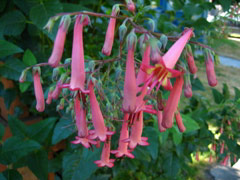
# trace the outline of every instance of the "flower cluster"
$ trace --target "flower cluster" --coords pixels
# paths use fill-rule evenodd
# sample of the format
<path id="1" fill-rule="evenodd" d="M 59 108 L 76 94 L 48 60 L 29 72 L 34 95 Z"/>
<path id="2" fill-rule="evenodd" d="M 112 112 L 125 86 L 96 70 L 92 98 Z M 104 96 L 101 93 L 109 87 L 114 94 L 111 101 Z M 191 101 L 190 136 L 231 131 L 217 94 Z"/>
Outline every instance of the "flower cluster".
<path id="1" fill-rule="evenodd" d="M 188 73 L 187 69 L 182 67 L 178 62 L 185 47 L 186 50 L 185 55 L 190 73 L 195 74 L 197 70 L 194 60 L 192 51 L 188 43 L 193 34 L 193 28 L 186 28 L 167 52 L 164 53 L 160 50 L 165 50 L 167 43 L 167 37 L 164 35 L 159 39 L 148 33 L 144 32 L 138 41 L 136 26 L 133 28 L 126 37 L 127 54 L 126 61 L 126 67 L 123 92 L 123 99 L 122 104 L 123 118 L 117 150 L 111 150 L 111 137 L 114 133 L 111 128 L 106 126 L 101 109 L 94 91 L 94 87 L 96 82 L 93 77 L 86 78 L 84 54 L 84 48 L 83 37 L 84 27 L 90 24 L 90 18 L 86 15 L 80 14 L 76 16 L 74 25 L 71 64 L 71 77 L 69 78 L 63 74 L 57 82 L 55 88 L 50 88 L 46 102 L 48 104 L 52 103 L 52 99 L 57 99 L 61 93 L 65 93 L 66 90 L 70 90 L 73 101 L 73 116 L 75 120 L 77 129 L 77 135 L 72 142 L 74 144 L 81 144 L 86 148 L 99 145 L 99 141 L 104 142 L 101 158 L 102 159 L 94 162 L 100 167 L 106 166 L 113 167 L 114 159 L 110 159 L 110 153 L 114 154 L 117 158 L 125 156 L 130 158 L 134 158 L 133 151 L 137 145 L 144 146 L 149 146 L 148 137 L 142 137 L 144 122 L 144 113 L 156 114 L 160 132 L 172 127 L 174 116 L 180 132 L 184 132 L 186 129 L 183 123 L 178 106 L 183 88 L 185 96 L 189 98 L 192 94 L 190 78 L 184 78 Z M 55 41 L 52 53 L 47 63 L 56 69 L 59 65 L 62 57 L 66 35 L 71 19 L 69 15 L 64 15 L 61 21 Z M 106 33 L 105 40 L 102 50 L 102 54 L 109 56 L 111 55 L 114 39 L 115 28 L 117 20 L 116 16 L 120 13 L 120 5 L 113 5 L 111 16 Z M 45 106 L 42 86 L 40 80 L 40 67 L 33 69 L 34 86 L 37 104 L 36 109 L 40 112 L 44 111 Z M 171 93 L 166 101 L 162 99 L 158 100 L 158 107 L 154 109 L 154 105 L 149 103 L 146 97 L 154 91 L 159 92 L 161 86 Z M 213 61 L 209 52 L 206 52 L 206 68 L 209 85 L 214 86 L 217 84 Z M 136 44 L 139 44 L 142 51 L 142 61 L 138 70 L 136 72 L 135 58 Z M 126 21 L 124 21 L 119 30 L 121 45 L 127 32 Z M 87 101 L 90 105 L 91 115 L 91 121 L 94 129 L 89 129 L 87 118 Z M 135 14 L 135 3 L 131 0 L 126 0 L 126 6 L 129 11 Z M 58 108 L 63 110 L 65 99 L 61 99 Z M 21 82 L 24 82 L 23 77 L 21 75 Z"/>

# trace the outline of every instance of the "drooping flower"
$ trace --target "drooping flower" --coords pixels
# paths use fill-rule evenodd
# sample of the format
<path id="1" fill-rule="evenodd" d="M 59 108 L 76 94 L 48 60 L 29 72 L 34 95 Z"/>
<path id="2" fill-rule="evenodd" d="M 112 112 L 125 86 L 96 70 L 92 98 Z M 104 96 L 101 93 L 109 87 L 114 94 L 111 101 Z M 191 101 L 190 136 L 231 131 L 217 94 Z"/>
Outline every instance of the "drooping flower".
<path id="1" fill-rule="evenodd" d="M 78 134 L 75 138 L 77 139 L 73 141 L 70 143 L 77 144 L 82 144 L 85 148 L 89 148 L 91 144 L 97 144 L 97 142 L 92 140 L 88 138 L 88 130 L 86 118 L 86 111 L 83 106 L 82 106 L 79 98 L 78 95 L 77 95 L 74 100 L 74 108 L 76 120 L 76 125 L 78 130 Z"/>
<path id="2" fill-rule="evenodd" d="M 182 121 L 182 118 L 180 112 L 178 111 L 175 115 L 176 122 L 179 130 L 180 132 L 184 132 L 186 129 Z"/>
<path id="3" fill-rule="evenodd" d="M 58 98 L 62 91 L 62 87 L 63 89 L 62 85 L 65 83 L 66 79 L 67 76 L 64 74 L 63 73 L 57 83 L 55 88 L 51 95 L 54 100 L 58 99 Z"/>
<path id="4" fill-rule="evenodd" d="M 164 54 L 163 59 L 164 62 L 166 67 L 172 69 L 175 65 L 179 58 L 185 46 L 189 40 L 193 35 L 193 29 L 189 28 L 188 28 L 184 30 L 181 37 L 172 45 L 168 51 Z"/>
<path id="5" fill-rule="evenodd" d="M 124 116 L 124 120 L 122 124 L 122 128 L 120 133 L 119 142 L 119 146 L 117 150 L 112 150 L 111 153 L 115 154 L 116 157 L 119 157 L 126 156 L 130 158 L 134 158 L 134 157 L 133 153 L 132 155 L 129 149 L 128 151 L 128 143 L 124 142 L 125 139 L 129 138 L 128 125 L 128 120 L 129 114 L 125 114 Z"/>
<path id="6" fill-rule="evenodd" d="M 199 152 L 197 150 L 196 155 L 196 160 L 199 161 L 200 160 L 199 157 Z"/>
<path id="7" fill-rule="evenodd" d="M 209 163 L 212 163 L 212 154 L 211 152 L 209 159 Z"/>
<path id="8" fill-rule="evenodd" d="M 75 90 L 79 90 L 84 93 L 85 93 L 84 87 L 85 81 L 85 75 L 84 56 L 83 37 L 83 27 L 89 24 L 90 24 L 90 20 L 88 16 L 84 15 L 78 15 L 75 22 L 74 28 L 73 43 L 72 54 L 71 73 L 70 90 L 75 91 Z"/>
<path id="9" fill-rule="evenodd" d="M 220 154 L 223 154 L 224 153 L 224 149 L 225 143 L 223 141 L 220 148 Z"/>
<path id="10" fill-rule="evenodd" d="M 162 121 L 163 115 L 162 111 L 158 110 L 157 113 L 158 127 L 160 132 L 162 132 L 166 131 L 166 127 L 165 129 L 162 125 Z"/>
<path id="11" fill-rule="evenodd" d="M 110 159 L 110 150 L 111 140 L 111 136 L 108 136 L 107 140 L 104 143 L 103 150 L 102 148 L 101 160 L 94 161 L 95 165 L 96 163 L 98 167 L 102 167 L 106 166 L 110 168 L 111 168 L 115 165 L 113 164 L 115 160 L 114 159 Z"/>
<path id="12" fill-rule="evenodd" d="M 66 36 L 70 23 L 71 23 L 71 19 L 69 15 L 67 15 L 62 17 L 59 27 L 54 44 L 54 45 L 51 56 L 50 57 L 48 61 L 48 64 L 53 67 L 57 67 L 59 63 L 61 60 L 64 48 L 64 44 L 65 42 Z"/>
<path id="13" fill-rule="evenodd" d="M 41 71 L 39 67 L 34 67 L 33 70 L 33 75 L 34 85 L 34 89 L 37 105 L 36 103 L 36 107 L 37 111 L 42 112 L 44 111 L 45 107 L 45 103 L 43 91 L 41 81 L 40 79 Z"/>
<path id="14" fill-rule="evenodd" d="M 195 74 L 198 70 L 198 69 L 195 63 L 194 58 L 191 47 L 190 45 L 186 45 L 186 53 L 185 57 L 186 55 L 186 61 L 187 59 L 188 66 L 190 73 Z"/>
<path id="15" fill-rule="evenodd" d="M 190 79 L 189 73 L 186 73 L 184 76 L 184 96 L 188 98 L 191 98 L 192 96 L 192 87 Z"/>
<path id="16" fill-rule="evenodd" d="M 47 104 L 51 104 L 52 100 L 52 96 L 54 89 L 52 86 L 49 90 L 48 95 L 46 102 Z"/>
<path id="17" fill-rule="evenodd" d="M 135 114 L 135 118 L 134 118 L 132 127 L 131 128 L 131 133 L 129 138 L 123 141 L 125 142 L 129 142 L 129 147 L 130 149 L 134 149 L 137 145 L 146 146 L 147 146 L 150 144 L 147 142 L 148 138 L 146 137 L 142 137 L 143 125 L 143 111 L 138 112 L 140 113 Z"/>
<path id="18" fill-rule="evenodd" d="M 182 76 L 178 76 L 180 77 L 177 77 L 172 90 L 171 89 L 170 95 L 166 103 L 166 105 L 163 112 L 163 121 L 162 123 L 163 127 L 167 128 L 171 128 L 173 124 L 173 120 L 174 114 L 177 109 L 181 94 L 184 81 Z"/>
<path id="19" fill-rule="evenodd" d="M 228 160 L 230 157 L 230 156 L 231 155 L 227 154 L 221 163 L 221 165 L 226 166 L 227 166 Z"/>
<path id="20" fill-rule="evenodd" d="M 205 59 L 206 71 L 208 82 L 209 85 L 213 87 L 217 85 L 218 83 L 218 81 L 217 81 L 215 72 L 214 67 L 214 63 L 211 55 L 209 51 L 205 51 Z"/>
<path id="21" fill-rule="evenodd" d="M 216 151 L 216 145 L 217 144 L 213 143 L 211 149 L 214 151 Z"/>
<path id="22" fill-rule="evenodd" d="M 135 5 L 133 1 L 131 0 L 125 0 L 127 5 L 128 10 L 132 12 L 135 12 Z"/>
<path id="23" fill-rule="evenodd" d="M 111 131 L 106 130 L 108 129 L 107 128 L 104 123 L 104 119 L 103 117 L 98 103 L 94 92 L 94 86 L 92 81 L 90 81 L 89 84 L 89 90 L 90 106 L 92 114 L 92 119 L 93 125 L 95 129 L 89 131 L 89 139 L 94 139 L 99 138 L 101 142 L 102 141 L 105 141 L 107 137 L 107 135 L 112 135 L 115 133 Z"/>
<path id="24" fill-rule="evenodd" d="M 127 39 L 127 46 L 128 50 L 126 66 L 125 78 L 124 85 L 124 91 L 123 104 L 123 108 L 124 112 L 129 113 L 133 113 L 136 109 L 136 99 L 137 89 L 135 72 L 134 61 L 134 53 L 137 40 L 136 34 L 135 34 L 133 30 L 128 36 Z"/>
<path id="25" fill-rule="evenodd" d="M 104 45 L 102 49 L 102 53 L 107 56 L 110 56 L 111 53 L 114 40 L 114 35 L 116 23 L 116 18 L 110 18 L 110 19 L 107 30 L 106 34 L 105 39 Z M 113 6 L 111 16 L 117 16 L 120 11 L 119 5 L 117 4 Z"/>

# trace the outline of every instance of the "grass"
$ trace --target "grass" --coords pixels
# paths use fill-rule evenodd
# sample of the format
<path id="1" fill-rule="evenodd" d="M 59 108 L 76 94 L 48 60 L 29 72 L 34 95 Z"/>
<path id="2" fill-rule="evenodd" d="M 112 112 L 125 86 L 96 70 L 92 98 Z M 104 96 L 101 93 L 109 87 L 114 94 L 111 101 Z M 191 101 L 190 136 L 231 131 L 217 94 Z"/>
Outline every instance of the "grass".
<path id="1" fill-rule="evenodd" d="M 223 56 L 225 56 L 240 60 L 240 39 L 235 38 L 231 38 L 229 39 L 220 39 L 212 40 L 212 43 L 210 45 L 217 53 Z"/>

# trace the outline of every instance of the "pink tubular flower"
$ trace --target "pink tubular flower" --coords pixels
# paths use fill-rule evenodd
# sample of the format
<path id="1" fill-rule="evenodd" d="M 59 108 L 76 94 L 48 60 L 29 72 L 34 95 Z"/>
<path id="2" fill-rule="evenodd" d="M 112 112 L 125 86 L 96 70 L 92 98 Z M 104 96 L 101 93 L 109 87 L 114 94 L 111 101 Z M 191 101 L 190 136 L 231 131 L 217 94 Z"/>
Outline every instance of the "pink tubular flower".
<path id="1" fill-rule="evenodd" d="M 158 110 L 157 112 L 158 126 L 160 132 L 163 132 L 167 130 L 162 126 L 162 120 L 163 116 L 162 113 L 163 115 L 162 111 Z"/>
<path id="2" fill-rule="evenodd" d="M 85 74 L 84 57 L 83 38 L 83 27 L 89 24 L 90 22 L 90 20 L 88 16 L 82 15 L 78 15 L 76 19 L 76 21 L 74 27 L 73 44 L 72 51 L 71 76 L 70 87 L 69 87 L 71 91 L 79 90 L 84 93 L 85 93 L 84 87 L 85 81 Z"/>
<path id="3" fill-rule="evenodd" d="M 48 95 L 46 102 L 47 104 L 51 104 L 52 100 L 53 88 L 52 86 L 49 90 Z"/>
<path id="4" fill-rule="evenodd" d="M 188 72 L 185 77 L 184 75 L 184 81 L 185 79 L 184 84 L 184 96 L 188 98 L 191 98 L 192 96 L 192 87 L 189 74 Z"/>
<path id="5" fill-rule="evenodd" d="M 74 102 L 74 107 L 76 119 L 76 124 L 78 131 L 78 136 L 74 137 L 77 139 L 73 141 L 70 143 L 77 144 L 82 144 L 85 148 L 89 148 L 90 146 L 90 144 L 97 144 L 97 142 L 92 140 L 88 139 L 88 130 L 86 118 L 86 111 L 81 105 L 81 103 L 78 96 L 76 96 Z"/>
<path id="6" fill-rule="evenodd" d="M 212 154 L 211 152 L 209 159 L 209 163 L 212 163 Z"/>
<path id="7" fill-rule="evenodd" d="M 128 10 L 132 12 L 135 12 L 135 5 L 133 1 L 131 0 L 125 0 L 127 5 Z"/>
<path id="8" fill-rule="evenodd" d="M 141 110 L 140 112 L 136 114 L 134 120 L 133 119 L 133 124 L 131 128 L 131 133 L 130 138 L 129 138 L 123 141 L 125 142 L 129 142 L 129 147 L 130 149 L 134 149 L 137 145 L 146 146 L 147 146 L 150 144 L 147 142 L 148 138 L 146 137 L 140 137 L 142 136 L 143 126 L 143 113 Z"/>
<path id="9" fill-rule="evenodd" d="M 198 70 L 198 69 L 195 64 L 194 58 L 191 47 L 190 45 L 187 45 L 186 50 L 186 58 L 188 65 L 190 73 L 195 74 Z"/>
<path id="10" fill-rule="evenodd" d="M 231 156 L 227 154 L 221 163 L 221 165 L 226 166 L 227 166 L 228 160 L 230 157 Z"/>
<path id="11" fill-rule="evenodd" d="M 41 82 L 40 77 L 41 71 L 40 73 L 40 68 L 38 67 L 39 68 L 34 68 L 33 71 L 34 88 L 35 95 L 37 103 L 36 106 L 37 111 L 42 112 L 43 112 L 45 108 L 45 104 L 43 91 Z"/>
<path id="12" fill-rule="evenodd" d="M 89 131 L 90 135 L 89 134 L 89 139 L 92 139 L 99 138 L 100 141 L 105 141 L 107 137 L 107 135 L 112 135 L 115 133 L 111 131 L 107 131 L 107 129 L 104 123 L 104 120 L 98 103 L 94 92 L 94 86 L 92 81 L 90 81 L 89 84 L 89 90 L 90 106 L 92 114 L 92 119 L 93 125 L 95 129 L 96 130 L 91 130 Z"/>
<path id="13" fill-rule="evenodd" d="M 184 132 L 186 129 L 182 121 L 182 118 L 179 111 L 175 114 L 175 116 L 176 122 L 179 130 L 180 132 Z"/>
<path id="14" fill-rule="evenodd" d="M 124 91 L 123 104 L 123 108 L 124 112 L 129 113 L 133 113 L 136 109 L 136 99 L 137 89 L 135 72 L 134 61 L 134 52 L 137 39 L 136 35 L 133 30 L 128 36 L 127 39 L 128 52 L 126 66 L 125 78 L 124 85 Z"/>
<path id="15" fill-rule="evenodd" d="M 215 71 L 214 68 L 214 64 L 211 54 L 208 52 L 206 52 L 205 63 L 206 67 L 206 71 L 208 82 L 209 85 L 213 87 L 217 85 L 218 84 L 218 80 L 217 82 Z"/>
<path id="16" fill-rule="evenodd" d="M 186 29 L 185 29 L 182 36 L 175 42 L 163 57 L 163 61 L 164 61 L 166 67 L 172 69 L 175 65 L 179 58 L 186 44 L 193 35 L 193 30 L 190 28 Z"/>
<path id="17" fill-rule="evenodd" d="M 114 35 L 116 22 L 116 18 L 110 18 L 109 25 L 108 23 L 108 28 L 106 33 L 104 45 L 102 49 L 102 53 L 107 56 L 110 56 L 111 53 L 114 40 Z M 111 16 L 117 16 L 120 10 L 119 6 L 118 4 L 113 6 Z"/>
<path id="18" fill-rule="evenodd" d="M 111 168 L 115 165 L 113 164 L 115 160 L 114 159 L 110 159 L 110 148 L 111 142 L 110 144 L 111 138 L 111 136 L 108 136 L 107 140 L 104 143 L 104 145 L 101 156 L 101 160 L 98 160 L 93 163 L 97 164 L 98 167 L 102 167 L 106 166 L 110 168 Z"/>
<path id="19" fill-rule="evenodd" d="M 119 141 L 119 145 L 118 150 L 112 150 L 111 153 L 115 154 L 115 156 L 119 158 L 119 157 L 126 156 L 130 158 L 134 158 L 134 157 L 133 153 L 132 155 L 129 149 L 128 151 L 128 143 L 122 141 L 124 140 L 128 138 L 129 138 L 128 125 L 128 119 L 129 115 L 127 114 L 124 115 L 124 120 L 123 122 L 121 131 Z"/>
<path id="20" fill-rule="evenodd" d="M 182 76 L 179 76 L 176 80 L 174 84 L 173 88 L 170 93 L 170 95 L 166 103 L 166 105 L 163 112 L 163 121 L 162 123 L 163 127 L 167 128 L 171 128 L 173 123 L 173 118 L 174 114 L 177 109 L 181 94 L 184 81 Z"/>
<path id="21" fill-rule="evenodd" d="M 199 152 L 197 150 L 196 155 L 196 160 L 199 161 Z"/>
<path id="22" fill-rule="evenodd" d="M 56 37 L 54 44 L 53 50 L 51 55 L 48 61 L 48 64 L 53 67 L 57 67 L 62 57 L 63 52 L 64 48 L 64 44 L 65 42 L 66 36 L 69 26 L 71 22 L 71 20 L 70 16 L 66 15 L 67 16 L 63 16 L 61 21 L 60 24 Z"/>
<path id="23" fill-rule="evenodd" d="M 220 154 L 223 154 L 224 152 L 224 147 L 225 145 L 223 141 L 220 148 Z"/>

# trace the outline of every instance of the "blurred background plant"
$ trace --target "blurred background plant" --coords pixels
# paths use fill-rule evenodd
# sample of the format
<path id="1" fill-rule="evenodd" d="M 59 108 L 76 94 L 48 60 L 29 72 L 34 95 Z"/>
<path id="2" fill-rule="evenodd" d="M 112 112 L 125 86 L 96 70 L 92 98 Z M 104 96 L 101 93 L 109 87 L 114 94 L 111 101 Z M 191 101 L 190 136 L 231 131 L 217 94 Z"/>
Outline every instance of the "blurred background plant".
<path id="1" fill-rule="evenodd" d="M 95 0 L 82 1 L 78 0 L 2 0 L 0 6 L 0 81 L 1 111 L 0 137 L 5 140 L 1 141 L 0 152 L 0 163 L 5 165 L 1 167 L 0 179 L 31 179 L 23 173 L 23 167 L 28 167 L 38 179 L 89 179 L 195 179 L 198 175 L 195 165 L 195 154 L 200 155 L 200 161 L 205 163 L 212 153 L 213 162 L 220 161 L 229 154 L 231 158 L 231 163 L 240 156 L 238 131 L 239 127 L 240 87 L 238 81 L 239 76 L 238 69 L 219 64 L 217 68 L 217 75 L 220 85 L 213 89 L 205 86 L 207 81 L 203 72 L 204 60 L 201 47 L 194 45 L 192 47 L 199 70 L 197 79 L 192 77 L 193 97 L 189 99 L 183 99 L 180 104 L 183 121 L 187 129 L 185 133 L 180 133 L 176 125 L 163 133 L 159 133 L 156 117 L 151 115 L 145 117 L 144 135 L 149 137 L 150 146 L 144 147 L 137 147 L 134 152 L 136 159 L 118 159 L 112 169 L 99 168 L 92 162 L 100 157 L 100 149 L 95 148 L 91 150 L 84 149 L 82 146 L 70 144 L 76 134 L 76 130 L 70 114 L 62 110 L 56 111 L 59 102 L 55 101 L 42 113 L 38 113 L 35 109 L 35 100 L 31 73 L 28 72 L 26 81 L 20 84 L 18 80 L 22 70 L 29 66 L 47 61 L 51 53 L 58 26 L 59 19 L 50 33 L 43 29 L 49 18 L 61 12 L 89 11 L 110 14 L 112 6 L 117 3 L 124 3 L 123 1 Z M 237 39 L 239 32 L 239 3 L 229 0 L 200 1 L 192 0 L 166 0 L 147 1 L 139 0 L 136 2 L 137 10 L 134 22 L 148 28 L 146 17 L 152 18 L 156 24 L 155 32 L 163 33 L 169 36 L 176 36 L 186 27 L 193 27 L 195 34 L 193 40 L 211 45 L 217 52 L 239 58 L 239 42 L 229 39 L 229 35 Z M 122 119 L 122 114 L 119 110 L 123 85 L 124 78 L 123 73 L 125 67 L 119 60 L 102 65 L 100 61 L 109 59 L 101 54 L 101 49 L 104 41 L 108 18 L 91 17 L 91 26 L 84 28 L 84 47 L 87 72 L 96 66 L 101 68 L 97 75 L 97 89 L 100 105 L 107 122 L 113 125 L 120 123 L 113 118 Z M 50 88 L 55 85 L 56 81 L 51 79 L 52 71 L 50 67 L 41 68 L 45 99 Z M 71 58 L 72 36 L 73 25 L 71 25 L 66 40 L 63 59 Z M 116 57 L 118 53 L 119 41 L 116 37 L 113 48 L 112 57 Z M 4 130 L 8 131 L 7 126 L 11 131 L 13 136 L 7 139 Z M 118 135 L 112 137 L 113 147 L 116 148 Z M 137 63 L 141 60 L 140 52 L 136 56 Z M 59 68 L 60 74 L 68 70 L 65 68 Z M 224 152 L 220 153 L 221 144 L 224 143 Z M 216 144 L 216 151 L 211 149 L 212 144 Z M 121 25 L 122 21 L 118 20 L 116 29 Z M 127 11 L 121 10 L 122 14 L 129 15 Z M 213 18 L 207 15 L 213 12 L 215 13 Z M 25 125 L 33 120 L 34 124 L 30 125 Z M 119 36 L 117 31 L 114 36 Z M 167 48 L 171 45 L 169 41 Z M 124 59 L 126 54 L 122 53 Z"/>

